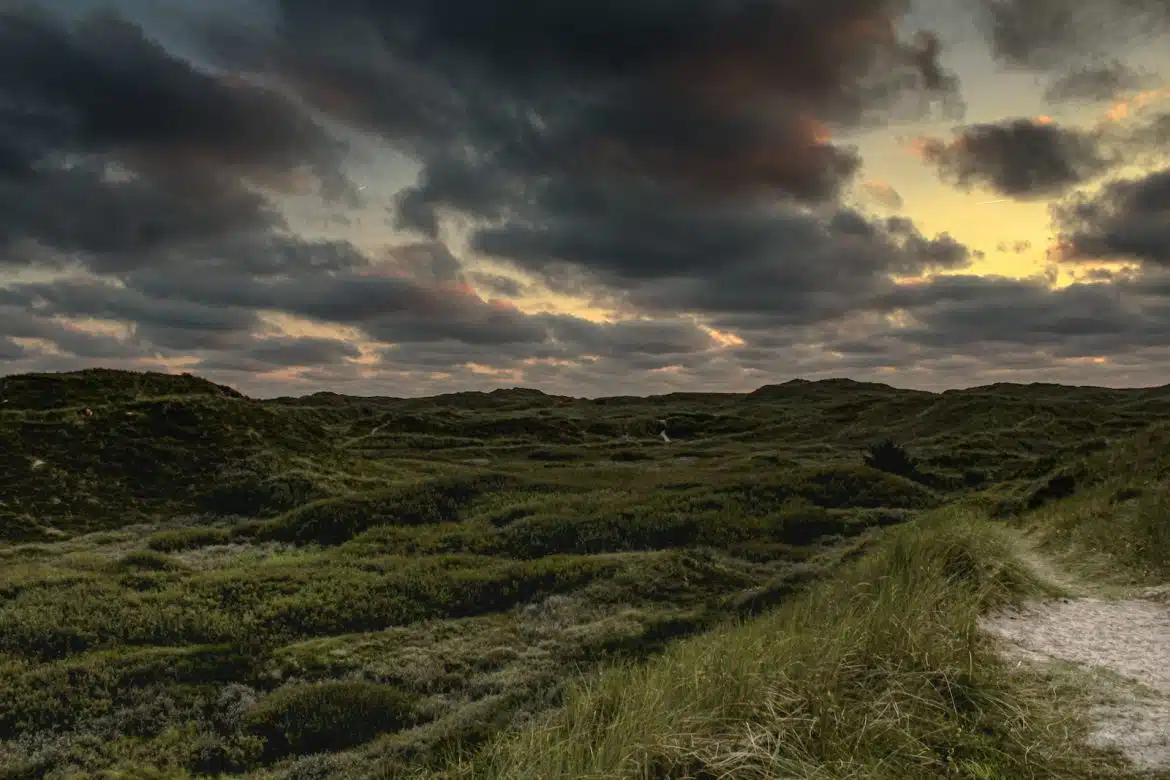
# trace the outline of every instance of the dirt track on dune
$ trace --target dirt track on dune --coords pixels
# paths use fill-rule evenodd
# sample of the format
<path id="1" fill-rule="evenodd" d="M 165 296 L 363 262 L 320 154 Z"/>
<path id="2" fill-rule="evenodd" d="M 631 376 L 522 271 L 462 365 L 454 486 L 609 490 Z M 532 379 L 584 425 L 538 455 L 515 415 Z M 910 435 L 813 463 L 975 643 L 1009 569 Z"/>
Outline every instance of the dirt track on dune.
<path id="1" fill-rule="evenodd" d="M 1056 663 L 1073 664 L 1084 670 L 1096 702 L 1088 713 L 1094 728 L 1091 743 L 1120 749 L 1139 771 L 1170 770 L 1170 588 L 1156 588 L 1124 598 L 1107 599 L 1090 584 L 1078 581 L 1029 547 L 1021 548 L 1021 557 L 1043 578 L 1069 592 L 1073 597 L 1031 602 L 1020 610 L 1006 610 L 984 617 L 980 628 L 999 638 L 1001 651 L 1006 660 L 1047 666 Z"/>

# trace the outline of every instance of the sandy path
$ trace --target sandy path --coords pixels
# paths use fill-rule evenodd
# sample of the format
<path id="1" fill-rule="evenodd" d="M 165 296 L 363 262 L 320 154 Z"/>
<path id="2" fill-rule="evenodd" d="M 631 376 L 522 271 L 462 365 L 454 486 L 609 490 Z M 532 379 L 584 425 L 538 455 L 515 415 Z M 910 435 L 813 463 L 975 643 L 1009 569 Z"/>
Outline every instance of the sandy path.
<path id="1" fill-rule="evenodd" d="M 1152 589 L 1139 598 L 1111 599 L 1095 597 L 1093 585 L 1077 581 L 1023 541 L 1019 553 L 1038 575 L 1077 597 L 1030 603 L 1022 610 L 1003 611 L 983 618 L 981 628 L 1002 639 L 1002 651 L 1006 659 L 1045 665 L 1055 662 L 1073 663 L 1094 674 L 1085 677 L 1099 696 L 1089 715 L 1095 729 L 1090 740 L 1097 745 L 1118 747 L 1139 770 L 1170 770 L 1170 606 L 1165 589 Z"/>

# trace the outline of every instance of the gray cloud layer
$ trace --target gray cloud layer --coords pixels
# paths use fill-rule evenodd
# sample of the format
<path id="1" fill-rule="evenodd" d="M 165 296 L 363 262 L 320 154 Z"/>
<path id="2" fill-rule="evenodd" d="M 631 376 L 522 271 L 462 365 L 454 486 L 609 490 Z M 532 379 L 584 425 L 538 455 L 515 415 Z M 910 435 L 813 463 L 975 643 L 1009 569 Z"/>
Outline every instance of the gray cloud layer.
<path id="1" fill-rule="evenodd" d="M 396 0 L 392 2 L 275 0 L 264 7 L 279 24 L 240 24 L 231 10 L 206 15 L 186 34 L 199 63 L 170 50 L 134 21 L 108 13 L 72 18 L 26 5 L 0 10 L 0 273 L 25 275 L 0 286 L 0 358 L 18 367 L 197 357 L 195 368 L 235 380 L 298 367 L 319 382 L 360 383 L 359 347 L 338 337 L 277 335 L 269 315 L 289 315 L 363 334 L 383 375 L 426 390 L 432 373 L 474 383 L 484 367 L 587 392 L 622 379 L 660 390 L 671 383 L 760 383 L 772 373 L 873 373 L 892 366 L 935 366 L 941 378 L 963 368 L 947 361 L 954 349 L 997 355 L 1147 349 L 1161 327 L 1152 292 L 1124 312 L 1109 307 L 1121 284 L 1111 279 L 1059 294 L 1040 284 L 958 277 L 902 289 L 890 277 L 964 268 L 974 253 L 946 234 L 929 236 L 905 218 L 879 219 L 842 205 L 862 163 L 849 133 L 910 119 L 962 117 L 961 87 L 933 33 L 900 39 L 895 26 L 907 9 L 904 0 L 822 0 L 815 2 L 604 0 L 538 5 L 518 0 Z M 1110 160 L 1093 138 L 1072 129 L 1020 122 L 966 127 L 963 146 L 937 148 L 933 161 L 960 185 L 983 184 L 1015 197 L 1059 193 L 1108 169 Z M 343 241 L 309 239 L 292 232 L 279 207 L 281 195 L 306 194 L 345 204 L 359 197 L 344 173 L 347 150 L 333 122 L 373 135 L 421 165 L 420 179 L 389 204 L 394 224 L 418 237 L 374 256 Z M 1072 53 L 1107 45 L 1089 13 L 1071 16 L 1047 1 L 987 3 L 982 17 L 991 47 L 1000 60 L 1053 74 L 1052 99 L 1088 100 L 1125 85 L 1123 67 L 1090 72 Z M 1166 264 L 1157 176 L 1067 203 L 1057 221 L 1083 254 L 1122 252 L 1154 265 Z M 529 314 L 474 292 L 507 298 L 542 288 L 600 300 L 639 317 L 607 324 L 562 314 Z M 470 225 L 470 247 L 532 281 L 482 271 L 450 249 L 451 222 Z M 1155 25 L 1165 4 L 1109 0 L 1113 16 Z M 102 335 L 69 323 L 88 318 L 126 323 L 129 336 Z M 744 341 L 723 347 L 695 318 Z"/>
<path id="2" fill-rule="evenodd" d="M 1052 103 L 1099 102 L 1112 100 L 1129 91 L 1140 90 L 1156 85 L 1159 81 L 1153 74 L 1141 72 L 1116 59 L 1108 59 L 1079 63 L 1053 77 L 1045 90 L 1045 98 Z"/>
<path id="3" fill-rule="evenodd" d="M 997 59 L 1009 65 L 1047 71 L 1056 71 L 1083 63 L 1089 58 L 1097 58 L 1142 39 L 1149 39 L 1165 33 L 1170 27 L 1170 8 L 1164 0 L 1098 0 L 1080 2 L 1064 0 L 979 0 L 974 6 Z"/>

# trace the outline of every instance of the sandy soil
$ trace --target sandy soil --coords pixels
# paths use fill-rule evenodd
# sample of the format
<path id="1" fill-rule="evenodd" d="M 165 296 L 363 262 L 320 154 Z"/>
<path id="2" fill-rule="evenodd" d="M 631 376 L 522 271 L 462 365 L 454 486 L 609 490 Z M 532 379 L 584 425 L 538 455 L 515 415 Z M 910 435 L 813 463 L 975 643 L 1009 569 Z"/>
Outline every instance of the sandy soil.
<path id="1" fill-rule="evenodd" d="M 1043 664 L 1062 662 L 1076 664 L 1092 674 L 1085 677 L 1095 686 L 1099 701 L 1088 713 L 1095 727 L 1091 739 L 1094 744 L 1119 748 L 1138 769 L 1151 771 L 1170 769 L 1170 588 L 1152 588 L 1131 598 L 1109 600 L 1091 597 L 1092 587 L 1078 582 L 1032 550 L 1021 555 L 1044 578 L 1077 596 L 1032 603 L 1021 610 L 1003 611 L 983 618 L 980 627 L 1001 639 L 1004 657 L 1013 661 Z"/>

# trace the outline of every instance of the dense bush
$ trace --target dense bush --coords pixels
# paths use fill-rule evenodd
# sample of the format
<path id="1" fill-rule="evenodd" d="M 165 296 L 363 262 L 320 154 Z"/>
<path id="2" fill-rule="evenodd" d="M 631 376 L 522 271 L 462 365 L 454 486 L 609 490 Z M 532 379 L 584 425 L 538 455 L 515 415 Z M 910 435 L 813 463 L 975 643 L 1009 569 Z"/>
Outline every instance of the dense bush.
<path id="1" fill-rule="evenodd" d="M 156 698 L 165 692 L 168 697 L 190 703 L 208 687 L 252 676 L 254 660 L 231 646 L 198 646 L 185 648 L 125 648 L 115 653 L 96 653 L 38 666 L 13 664 L 0 667 L 0 739 L 15 738 L 21 734 L 42 731 L 60 732 L 94 718 L 127 709 L 152 692 Z"/>
<path id="2" fill-rule="evenodd" d="M 872 445 L 867 450 L 864 457 L 866 465 L 879 470 L 907 477 L 912 477 L 917 474 L 918 466 L 917 460 L 911 456 L 905 448 L 892 440 L 886 439 Z"/>
<path id="3" fill-rule="evenodd" d="M 263 516 L 278 514 L 309 502 L 326 497 L 329 493 L 312 479 L 302 474 L 288 474 L 264 478 L 256 475 L 217 484 L 197 501 L 197 507 L 200 511 L 222 515 Z"/>
<path id="4" fill-rule="evenodd" d="M 418 698 L 388 685 L 359 681 L 327 681 L 318 683 L 293 685 L 279 689 L 260 701 L 247 718 L 247 729 L 265 740 L 264 755 L 268 761 L 289 756 L 341 750 L 370 740 L 382 733 L 396 731 L 413 723 Z"/>
<path id="5" fill-rule="evenodd" d="M 378 524 L 416 525 L 448 522 L 458 519 L 461 508 L 474 499 L 489 491 L 502 489 L 512 481 L 504 477 L 489 476 L 462 478 L 442 478 L 411 485 L 316 501 L 281 515 L 265 525 L 257 538 L 304 544 L 315 542 L 329 545 L 341 543 Z"/>
<path id="6" fill-rule="evenodd" d="M 0 510 L 0 542 L 13 542 L 17 543 L 43 541 L 52 538 L 51 534 L 29 514 Z"/>

